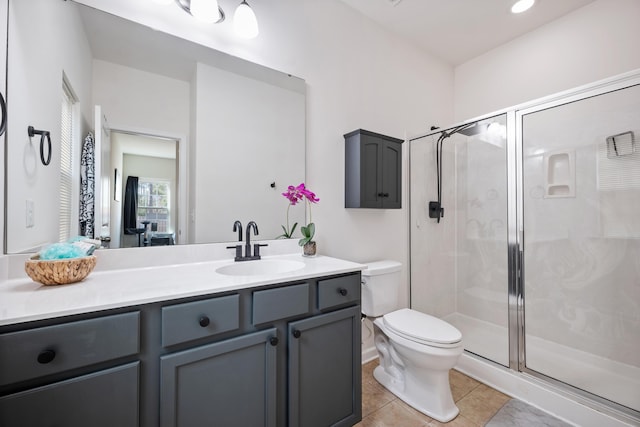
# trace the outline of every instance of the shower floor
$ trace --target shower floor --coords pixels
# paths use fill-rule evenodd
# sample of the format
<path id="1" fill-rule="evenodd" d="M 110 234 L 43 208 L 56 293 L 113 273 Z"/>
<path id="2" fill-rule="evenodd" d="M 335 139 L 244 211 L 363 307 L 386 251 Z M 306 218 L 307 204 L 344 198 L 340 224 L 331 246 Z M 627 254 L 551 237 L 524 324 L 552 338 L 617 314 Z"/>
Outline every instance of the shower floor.
<path id="1" fill-rule="evenodd" d="M 578 388 L 595 394 L 636 411 L 640 411 L 640 368 L 577 350 L 537 337 L 527 336 L 526 348 L 528 368 Z M 465 350 L 508 367 L 508 331 L 506 327 L 497 325 L 458 313 L 454 313 L 443 318 L 461 331 Z"/>

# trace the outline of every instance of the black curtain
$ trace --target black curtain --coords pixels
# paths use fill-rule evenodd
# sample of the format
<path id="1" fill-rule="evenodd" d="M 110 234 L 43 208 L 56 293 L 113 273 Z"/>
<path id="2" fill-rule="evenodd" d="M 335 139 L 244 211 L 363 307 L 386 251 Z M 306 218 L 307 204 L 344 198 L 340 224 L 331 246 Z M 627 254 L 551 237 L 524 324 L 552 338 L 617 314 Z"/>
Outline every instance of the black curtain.
<path id="1" fill-rule="evenodd" d="M 123 226 L 125 234 L 136 234 L 137 222 L 138 191 L 138 177 L 132 176 L 128 176 L 125 189 L 124 205 Z"/>

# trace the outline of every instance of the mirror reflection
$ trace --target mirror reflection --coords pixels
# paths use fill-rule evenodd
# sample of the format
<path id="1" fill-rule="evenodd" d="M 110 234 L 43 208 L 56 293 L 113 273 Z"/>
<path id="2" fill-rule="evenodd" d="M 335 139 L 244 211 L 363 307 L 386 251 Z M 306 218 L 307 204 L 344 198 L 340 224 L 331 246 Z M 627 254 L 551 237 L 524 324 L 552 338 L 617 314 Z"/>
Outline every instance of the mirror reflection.
<path id="1" fill-rule="evenodd" d="M 11 0 L 9 17 L 8 80 L 7 92 L 11 109 L 7 129 L 6 253 L 37 251 L 41 246 L 80 234 L 94 235 L 111 248 L 164 244 L 204 243 L 234 240 L 233 222 L 256 221 L 262 239 L 274 238 L 282 233 L 288 201 L 280 195 L 289 186 L 305 181 L 305 83 L 301 79 L 251 63 L 71 1 Z M 47 167 L 40 160 L 40 137 L 27 135 L 28 126 L 49 131 L 52 143 L 51 162 Z M 137 178 L 137 185 L 130 188 L 129 195 L 136 194 L 138 203 L 125 220 L 128 178 Z M 290 222 L 303 220 L 303 208 L 290 210 Z"/>

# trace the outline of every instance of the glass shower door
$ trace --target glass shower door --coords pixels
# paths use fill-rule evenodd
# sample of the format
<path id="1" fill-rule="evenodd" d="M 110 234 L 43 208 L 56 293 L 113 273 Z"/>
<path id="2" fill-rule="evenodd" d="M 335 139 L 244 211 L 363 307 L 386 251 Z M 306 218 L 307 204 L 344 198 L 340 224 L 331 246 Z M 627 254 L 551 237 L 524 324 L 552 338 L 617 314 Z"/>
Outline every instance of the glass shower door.
<path id="1" fill-rule="evenodd" d="M 465 350 L 509 367 L 509 342 L 507 212 L 508 208 L 507 167 L 507 115 L 505 114 L 439 131 L 410 141 L 411 257 L 411 308 L 445 319 L 461 331 Z M 445 213 L 439 220 L 433 217 L 430 205 L 438 199 L 438 182 L 441 187 L 441 205 Z M 437 172 L 441 167 L 441 177 Z"/>
<path id="2" fill-rule="evenodd" d="M 524 332 L 525 371 L 550 377 L 634 411 L 640 411 L 640 85 L 603 93 L 595 93 L 572 102 L 550 104 L 520 113 L 522 128 L 522 224 L 524 231 Z"/>

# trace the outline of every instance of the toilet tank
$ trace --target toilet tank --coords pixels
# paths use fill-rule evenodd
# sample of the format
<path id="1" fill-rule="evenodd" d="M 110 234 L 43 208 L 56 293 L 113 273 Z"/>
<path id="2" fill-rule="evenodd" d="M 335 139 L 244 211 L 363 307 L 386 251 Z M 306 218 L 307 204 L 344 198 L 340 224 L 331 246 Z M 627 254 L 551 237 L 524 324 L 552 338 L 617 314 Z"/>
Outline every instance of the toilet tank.
<path id="1" fill-rule="evenodd" d="M 364 314 L 371 317 L 377 317 L 389 313 L 398 309 L 398 296 L 400 284 L 400 277 L 402 264 L 396 261 L 386 260 L 366 263 L 367 267 L 362 273 L 362 300 L 361 309 Z"/>

